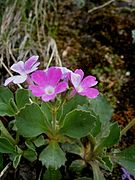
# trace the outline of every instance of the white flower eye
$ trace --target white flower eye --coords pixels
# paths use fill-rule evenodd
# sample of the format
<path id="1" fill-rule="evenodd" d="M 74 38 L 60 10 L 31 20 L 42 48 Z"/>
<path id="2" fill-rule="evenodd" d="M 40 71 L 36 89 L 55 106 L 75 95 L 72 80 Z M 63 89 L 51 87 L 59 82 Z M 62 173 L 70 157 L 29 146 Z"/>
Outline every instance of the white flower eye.
<path id="1" fill-rule="evenodd" d="M 80 84 L 77 88 L 78 93 L 82 92 L 84 90 Z"/>
<path id="2" fill-rule="evenodd" d="M 44 92 L 48 95 L 50 95 L 54 94 L 55 90 L 54 87 L 50 86 L 47 86 L 44 90 L 46 91 Z"/>

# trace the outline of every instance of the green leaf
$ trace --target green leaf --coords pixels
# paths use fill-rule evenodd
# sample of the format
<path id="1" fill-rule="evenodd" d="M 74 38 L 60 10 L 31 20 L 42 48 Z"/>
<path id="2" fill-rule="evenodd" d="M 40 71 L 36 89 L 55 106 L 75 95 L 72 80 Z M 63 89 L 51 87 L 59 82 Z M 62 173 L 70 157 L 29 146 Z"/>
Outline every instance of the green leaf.
<path id="1" fill-rule="evenodd" d="M 39 106 L 38 105 L 33 103 L 34 104 L 26 105 L 24 109 L 23 109 L 17 114 L 16 119 L 16 123 L 18 130 L 19 134 L 25 137 L 35 137 L 43 133 L 46 133 L 48 129 L 47 130 L 46 119 Z"/>
<path id="2" fill-rule="evenodd" d="M 31 149 L 28 149 L 23 152 L 23 157 L 25 157 L 27 159 L 31 162 L 35 161 L 37 159 L 37 155 L 36 151 L 35 151 Z"/>
<path id="3" fill-rule="evenodd" d="M 16 104 L 18 108 L 19 109 L 20 109 L 25 106 L 25 105 L 30 103 L 29 98 L 29 91 L 24 89 L 18 89 L 16 92 L 15 96 Z"/>
<path id="4" fill-rule="evenodd" d="M 110 121 L 112 116 L 113 110 L 113 109 L 107 101 L 105 97 L 106 96 L 104 96 L 100 94 L 97 98 L 93 99 L 91 99 L 89 100 L 91 109 L 95 112 L 95 114 L 99 116 L 100 120 L 103 124 Z"/>
<path id="5" fill-rule="evenodd" d="M 3 103 L 8 104 L 10 99 L 13 98 L 14 98 L 13 95 L 13 93 L 6 87 L 1 86 L 0 89 L 0 103 Z"/>
<path id="6" fill-rule="evenodd" d="M 113 168 L 113 164 L 110 157 L 108 156 L 104 156 L 103 158 L 102 156 L 102 161 L 104 169 L 108 170 L 112 172 Z"/>
<path id="7" fill-rule="evenodd" d="M 101 141 L 102 140 L 107 137 L 109 136 L 111 123 L 109 122 L 110 123 L 103 124 L 101 125 L 101 129 L 99 133 L 96 137 L 96 141 L 98 145 Z"/>
<path id="8" fill-rule="evenodd" d="M 25 144 L 28 148 L 34 151 L 35 151 L 35 146 L 31 140 L 32 139 L 26 139 Z"/>
<path id="9" fill-rule="evenodd" d="M 8 141 L 12 144 L 16 145 L 16 142 L 8 131 L 3 124 L 1 120 L 0 123 L 0 129 L 1 137 L 5 137 L 4 138 L 8 139 Z"/>
<path id="10" fill-rule="evenodd" d="M 66 135 L 70 137 L 76 138 L 80 138 L 85 136 L 89 134 L 91 129 L 95 126 L 96 117 L 91 114 L 90 112 L 79 110 L 75 109 L 77 110 L 74 110 L 67 114 L 64 120 L 64 124 L 62 128 L 60 129 L 60 133 L 64 135 Z"/>
<path id="11" fill-rule="evenodd" d="M 0 87 L 0 116 L 5 116 L 5 115 L 9 116 L 13 116 L 15 113 L 13 109 L 12 108 L 11 103 L 10 105 L 11 99 L 15 98 L 13 97 L 13 93 L 6 87 Z"/>
<path id="12" fill-rule="evenodd" d="M 95 125 L 91 131 L 90 132 L 94 138 L 100 131 L 101 129 L 101 123 L 99 117 L 100 116 L 98 116 L 91 110 L 89 105 L 87 104 L 88 105 L 84 104 L 86 105 L 80 106 L 79 105 L 77 109 L 81 110 L 88 111 L 94 116 L 96 117 L 95 121 Z"/>
<path id="13" fill-rule="evenodd" d="M 8 104 L 6 104 L 2 102 L 0 102 L 0 116 L 7 116 L 5 115 L 9 116 L 13 116 L 15 114 L 10 105 Z"/>
<path id="14" fill-rule="evenodd" d="M 99 167 L 99 166 L 96 162 L 92 161 L 90 163 L 92 167 L 93 171 L 93 180 L 105 180 L 105 178 Z"/>
<path id="15" fill-rule="evenodd" d="M 79 155 L 80 156 L 82 156 L 84 149 L 84 147 L 82 143 L 77 141 L 73 141 L 75 142 L 67 143 L 63 143 L 62 146 L 62 150 L 63 148 L 64 152 L 67 152 Z"/>
<path id="16" fill-rule="evenodd" d="M 50 142 L 50 143 L 41 153 L 39 157 L 39 160 L 43 162 L 41 163 L 46 166 L 48 168 L 50 167 L 56 169 L 60 168 L 61 166 L 65 164 L 66 158 L 65 159 L 65 154 L 59 146 L 58 143 L 54 142 Z"/>
<path id="17" fill-rule="evenodd" d="M 120 129 L 117 123 L 114 123 L 110 125 L 109 130 L 107 136 L 102 136 L 102 133 L 100 139 L 98 140 L 99 142 L 99 144 L 97 148 L 99 152 L 101 150 L 105 147 L 110 147 L 117 143 L 119 141 L 120 135 Z M 100 134 L 99 135 L 100 137 Z"/>
<path id="18" fill-rule="evenodd" d="M 45 145 L 45 140 L 43 136 L 42 135 L 40 136 L 33 141 L 36 147 L 41 147 L 39 146 Z"/>
<path id="19" fill-rule="evenodd" d="M 95 126 L 91 129 L 90 133 L 91 133 L 93 137 L 95 137 L 100 133 L 101 129 L 101 123 L 98 116 L 97 118 L 96 116 L 95 121 Z"/>
<path id="20" fill-rule="evenodd" d="M 0 152 L 3 153 L 15 153 L 16 150 L 14 145 L 9 142 L 8 139 L 4 138 L 5 137 L 0 137 Z"/>
<path id="21" fill-rule="evenodd" d="M 86 166 L 86 164 L 84 160 L 74 160 L 69 167 L 69 170 L 78 176 L 81 176 L 81 174 L 83 170 Z"/>
<path id="22" fill-rule="evenodd" d="M 78 95 L 76 95 L 64 104 L 63 108 L 61 108 L 58 112 L 58 119 L 60 119 L 60 121 L 63 121 L 65 117 L 66 114 L 75 109 L 77 109 L 78 106 L 83 105 L 88 103 L 88 101 L 86 97 Z"/>
<path id="23" fill-rule="evenodd" d="M 15 118 L 14 120 L 11 120 L 8 124 L 8 128 L 14 130 L 12 131 L 17 131 L 16 122 Z"/>
<path id="24" fill-rule="evenodd" d="M 20 147 L 16 145 L 15 148 L 16 146 L 16 153 L 18 154 L 22 154 L 24 152 L 19 148 Z"/>
<path id="25" fill-rule="evenodd" d="M 13 98 L 12 97 L 9 101 L 10 108 L 11 108 L 14 113 L 14 115 L 19 111 L 18 107 L 17 107 L 15 102 Z"/>
<path id="26" fill-rule="evenodd" d="M 115 162 L 116 162 L 121 165 L 125 167 L 134 177 L 135 175 L 135 145 L 132 146 L 122 151 L 115 154 L 114 153 L 114 158 Z"/>
<path id="27" fill-rule="evenodd" d="M 21 158 L 22 155 L 19 154 L 15 156 L 13 160 L 13 167 L 16 169 L 20 162 Z"/>
<path id="28" fill-rule="evenodd" d="M 62 178 L 60 171 L 58 169 L 56 170 L 52 168 L 48 168 L 43 175 L 43 180 L 61 180 Z"/>
<path id="29" fill-rule="evenodd" d="M 43 112 L 45 116 L 49 123 L 50 122 L 51 124 L 52 118 L 52 114 L 51 110 L 48 106 L 46 102 L 43 102 L 41 105 L 41 109 Z"/>

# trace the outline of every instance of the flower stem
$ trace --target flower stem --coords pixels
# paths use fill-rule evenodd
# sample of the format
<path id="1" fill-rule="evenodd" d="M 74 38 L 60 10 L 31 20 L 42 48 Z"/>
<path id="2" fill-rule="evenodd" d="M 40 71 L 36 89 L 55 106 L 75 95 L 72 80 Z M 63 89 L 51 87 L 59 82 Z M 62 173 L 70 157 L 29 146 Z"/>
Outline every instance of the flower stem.
<path id="1" fill-rule="evenodd" d="M 57 111 L 61 108 L 62 108 L 65 103 L 67 99 L 66 100 L 66 95 L 64 99 L 63 100 L 63 102 L 62 100 L 59 106 L 58 105 Z"/>
<path id="2" fill-rule="evenodd" d="M 52 125 L 54 133 L 55 133 L 56 129 L 56 114 L 57 112 L 55 106 L 52 112 Z"/>
<path id="3" fill-rule="evenodd" d="M 104 180 L 105 179 L 101 171 L 97 162 L 95 161 L 91 161 L 90 164 L 92 168 L 93 172 L 93 176 L 94 178 L 92 179 L 98 180 L 102 180 L 100 179 Z"/>
<path id="4" fill-rule="evenodd" d="M 122 129 L 121 134 L 121 136 L 126 134 L 127 131 L 134 125 L 135 125 L 135 118 L 131 121 L 130 121 L 126 127 Z"/>

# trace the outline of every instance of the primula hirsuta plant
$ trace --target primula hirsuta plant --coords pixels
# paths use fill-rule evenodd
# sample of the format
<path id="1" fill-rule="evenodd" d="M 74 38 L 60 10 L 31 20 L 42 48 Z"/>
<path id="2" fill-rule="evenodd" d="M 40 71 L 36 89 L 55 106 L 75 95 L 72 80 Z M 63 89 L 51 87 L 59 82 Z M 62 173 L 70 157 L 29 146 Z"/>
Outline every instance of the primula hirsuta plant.
<path id="1" fill-rule="evenodd" d="M 70 70 L 65 67 L 51 67 L 47 69 L 38 70 L 39 63 L 38 60 L 38 56 L 31 56 L 26 62 L 20 61 L 11 66 L 11 70 L 19 74 L 11 77 L 6 80 L 3 86 L 0 87 L 0 116 L 4 117 L 0 122 L 0 153 L 8 153 L 13 165 L 16 169 L 20 163 L 22 158 L 25 158 L 31 162 L 36 161 L 41 161 L 42 165 L 46 167 L 46 169 L 43 175 L 43 179 L 52 179 L 53 175 L 59 180 L 64 178 L 60 168 L 66 166 L 65 171 L 71 172 L 75 179 L 84 179 L 105 180 L 104 173 L 112 172 L 115 164 L 118 163 L 133 175 L 135 175 L 135 145 L 121 151 L 118 144 L 121 138 L 127 131 L 131 127 L 135 124 L 135 120 L 132 121 L 122 130 L 116 122 L 110 121 L 112 116 L 113 111 L 103 95 L 94 87 L 98 82 L 95 77 L 90 75 L 85 77 L 84 73 L 80 68 L 73 71 Z M 14 93 L 7 86 L 9 83 L 21 85 Z M 82 173 L 84 169 L 88 171 L 86 175 L 88 177 L 82 177 Z M 70 153 L 74 158 L 69 160 Z M 8 121 L 8 126 L 4 126 Z"/>

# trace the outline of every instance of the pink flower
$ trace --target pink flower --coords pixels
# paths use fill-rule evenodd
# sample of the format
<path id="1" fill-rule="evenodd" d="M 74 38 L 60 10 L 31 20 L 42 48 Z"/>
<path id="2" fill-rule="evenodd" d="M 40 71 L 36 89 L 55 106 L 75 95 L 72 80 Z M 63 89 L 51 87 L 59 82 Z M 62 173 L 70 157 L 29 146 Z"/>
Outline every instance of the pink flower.
<path id="1" fill-rule="evenodd" d="M 38 58 L 38 56 L 33 56 L 29 58 L 25 63 L 22 61 L 20 61 L 12 65 L 10 69 L 15 72 L 19 73 L 21 75 L 16 75 L 8 78 L 5 82 L 4 84 L 6 87 L 9 83 L 13 82 L 15 84 L 19 84 L 25 82 L 28 77 L 28 75 L 36 70 L 37 70 L 37 66 L 41 63 L 37 62 Z"/>
<path id="2" fill-rule="evenodd" d="M 71 73 L 73 72 L 65 67 L 54 66 L 56 67 L 54 68 L 60 69 L 62 73 L 62 75 L 61 79 L 67 81 L 68 81 L 70 73 Z"/>
<path id="3" fill-rule="evenodd" d="M 80 75 L 79 75 L 75 73 L 72 72 L 74 71 L 70 71 L 72 70 L 65 68 L 67 67 L 55 67 L 61 70 L 62 74 L 62 78 L 61 79 L 66 81 L 71 80 L 71 75 L 72 77 L 73 82 L 74 81 L 74 86 L 76 83 L 77 81 L 78 83 L 78 77 L 80 80 Z M 74 80 L 73 80 L 73 79 L 74 79 Z"/>
<path id="4" fill-rule="evenodd" d="M 94 76 L 88 76 L 83 79 L 84 75 L 84 72 L 80 69 L 76 69 L 74 73 L 71 73 L 70 78 L 72 85 L 73 83 L 74 89 L 72 92 L 72 95 L 75 95 L 77 93 L 83 96 L 87 96 L 89 98 L 96 98 L 98 96 L 99 92 L 97 89 L 93 88 L 90 88 L 94 86 L 98 83 L 98 82 Z"/>
<path id="5" fill-rule="evenodd" d="M 67 82 L 60 82 L 62 75 L 62 74 L 61 70 L 54 67 L 52 67 L 47 70 L 48 71 L 39 70 L 33 73 L 31 77 L 32 80 L 34 81 L 35 85 L 30 85 L 29 88 L 34 96 L 41 97 L 43 101 L 47 102 L 48 101 L 53 100 L 56 96 L 58 94 L 65 91 L 66 90 L 68 86 Z"/>

